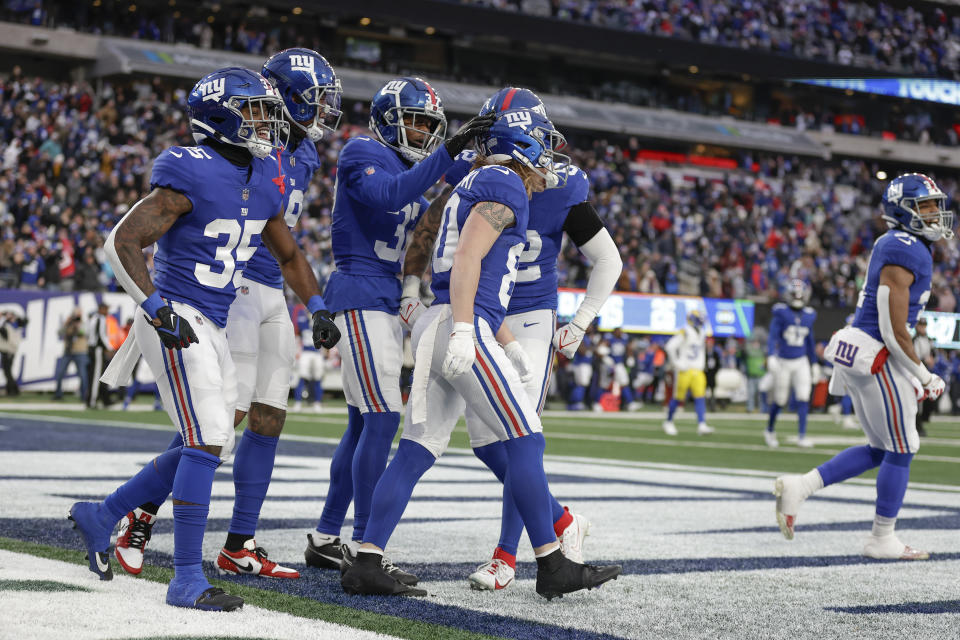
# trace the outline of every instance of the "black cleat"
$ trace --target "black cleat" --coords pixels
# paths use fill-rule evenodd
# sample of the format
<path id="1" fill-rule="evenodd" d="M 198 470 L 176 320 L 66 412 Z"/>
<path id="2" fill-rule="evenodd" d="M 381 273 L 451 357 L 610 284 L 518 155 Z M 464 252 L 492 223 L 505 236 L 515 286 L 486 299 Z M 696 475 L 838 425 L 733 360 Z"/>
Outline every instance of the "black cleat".
<path id="1" fill-rule="evenodd" d="M 341 575 L 341 584 L 344 591 L 352 595 L 388 595 L 421 597 L 427 595 L 426 590 L 416 588 L 402 583 L 387 572 L 381 563 L 379 566 L 375 559 L 368 561 L 361 560 L 352 563 L 346 571 Z"/>
<path id="2" fill-rule="evenodd" d="M 548 556 L 538 559 L 538 566 L 536 586 L 537 593 L 549 600 L 555 597 L 560 597 L 564 594 L 584 589 L 593 589 L 612 579 L 616 579 L 622 573 L 622 565 L 597 566 L 576 563 L 568 559 L 558 550 Z"/>
<path id="3" fill-rule="evenodd" d="M 343 558 L 342 546 L 339 537 L 334 539 L 332 542 L 321 545 L 315 544 L 312 535 L 308 533 L 308 545 L 304 553 L 306 565 L 322 569 L 341 569 Z"/>
<path id="4" fill-rule="evenodd" d="M 394 565 L 384 554 L 382 561 L 382 569 L 389 575 L 404 585 L 412 587 L 418 585 L 418 577 L 411 573 L 405 571 Z M 352 553 L 349 545 L 344 544 L 342 547 L 342 562 L 340 566 L 341 574 L 342 578 L 348 570 L 356 561 L 356 555 Z"/>
<path id="5" fill-rule="evenodd" d="M 221 588 L 211 587 L 203 592 L 194 602 L 192 608 L 210 611 L 221 611 L 228 612 L 243 608 L 244 601 L 241 597 L 228 594 Z"/>

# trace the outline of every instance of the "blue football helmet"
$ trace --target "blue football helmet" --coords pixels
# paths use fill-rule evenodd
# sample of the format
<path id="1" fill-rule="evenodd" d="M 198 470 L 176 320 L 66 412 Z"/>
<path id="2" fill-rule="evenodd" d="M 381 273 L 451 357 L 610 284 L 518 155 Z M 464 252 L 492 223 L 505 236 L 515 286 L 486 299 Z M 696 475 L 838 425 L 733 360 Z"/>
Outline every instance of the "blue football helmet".
<path id="1" fill-rule="evenodd" d="M 194 87 L 187 99 L 191 127 L 195 141 L 199 143 L 206 138 L 248 149 L 254 157 L 263 158 L 286 144 L 289 128 L 283 114 L 283 102 L 276 90 L 263 76 L 254 71 L 239 67 L 228 67 L 204 76 Z"/>
<path id="2" fill-rule="evenodd" d="M 950 239 L 954 237 L 953 226 L 954 212 L 945 210 L 947 196 L 932 179 L 925 175 L 917 173 L 908 173 L 891 180 L 882 198 L 883 217 L 889 228 L 898 228 L 931 242 L 941 239 Z M 935 211 L 920 213 L 920 204 L 927 201 L 934 201 L 937 206 Z"/>
<path id="3" fill-rule="evenodd" d="M 804 307 L 809 300 L 811 293 L 811 289 L 807 282 L 797 278 L 790 281 L 787 287 L 786 294 L 787 302 L 789 306 L 795 309 L 800 309 Z"/>
<path id="4" fill-rule="evenodd" d="M 318 141 L 327 133 L 333 133 L 338 127 L 342 116 L 341 105 L 342 88 L 334 70 L 324 57 L 311 49 L 303 48 L 290 48 L 273 55 L 264 64 L 261 72 L 277 90 L 283 100 L 287 116 L 292 125 L 300 129 L 307 138 L 314 142 Z"/>
<path id="5" fill-rule="evenodd" d="M 484 115 L 491 112 L 500 112 L 512 109 L 529 109 L 547 117 L 545 108 L 540 98 L 533 92 L 528 89 L 513 87 L 507 87 L 500 90 L 488 99 L 480 110 L 478 115 Z"/>
<path id="6" fill-rule="evenodd" d="M 552 188 L 560 185 L 560 179 L 553 163 L 559 154 L 555 151 L 566 143 L 563 137 L 546 117 L 535 111 L 528 109 L 511 109 L 499 113 L 493 124 L 485 135 L 477 141 L 478 152 L 492 162 L 497 163 L 515 160 L 542 176 L 546 182 L 546 188 Z"/>
<path id="7" fill-rule="evenodd" d="M 706 317 L 703 311 L 699 309 L 691 309 L 687 315 L 687 323 L 692 327 L 699 330 L 703 328 L 706 324 Z"/>
<path id="8" fill-rule="evenodd" d="M 402 77 L 390 81 L 379 90 L 372 99 L 369 127 L 381 142 L 399 153 L 407 160 L 415 163 L 429 156 L 445 139 L 447 122 L 440 97 L 425 80 L 415 77 Z"/>

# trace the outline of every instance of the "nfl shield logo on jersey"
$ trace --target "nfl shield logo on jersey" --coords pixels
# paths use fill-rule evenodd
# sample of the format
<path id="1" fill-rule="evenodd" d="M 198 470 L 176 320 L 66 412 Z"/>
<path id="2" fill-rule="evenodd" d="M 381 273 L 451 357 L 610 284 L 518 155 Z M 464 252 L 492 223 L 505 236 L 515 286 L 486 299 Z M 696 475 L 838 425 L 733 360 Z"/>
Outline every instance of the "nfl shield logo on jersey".
<path id="1" fill-rule="evenodd" d="M 199 315 L 195 315 L 195 320 L 197 324 L 202 326 L 203 325 L 203 321 L 201 316 Z"/>
<path id="2" fill-rule="evenodd" d="M 239 288 L 240 293 L 243 295 L 248 295 L 249 293 L 249 287 L 244 285 Z"/>
<path id="3" fill-rule="evenodd" d="M 249 200 L 250 194 L 250 189 L 248 188 L 243 188 L 241 192 L 241 198 L 244 202 L 245 201 Z"/>

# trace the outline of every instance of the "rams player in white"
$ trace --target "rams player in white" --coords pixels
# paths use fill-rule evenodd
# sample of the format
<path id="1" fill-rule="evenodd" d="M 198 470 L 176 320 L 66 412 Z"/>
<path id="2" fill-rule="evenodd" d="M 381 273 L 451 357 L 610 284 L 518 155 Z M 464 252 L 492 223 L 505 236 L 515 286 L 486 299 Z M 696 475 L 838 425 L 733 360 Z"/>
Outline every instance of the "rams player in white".
<path id="1" fill-rule="evenodd" d="M 698 435 L 705 435 L 713 433 L 714 429 L 706 424 L 705 417 L 706 410 L 705 397 L 706 388 L 705 359 L 706 319 L 704 313 L 697 308 L 688 313 L 686 326 L 668 341 L 665 348 L 669 361 L 675 375 L 674 394 L 669 403 L 667 417 L 662 426 L 665 433 L 672 436 L 677 435 L 677 430 L 673 422 L 673 417 L 679 402 L 685 400 L 688 390 L 693 399 L 698 419 Z"/>

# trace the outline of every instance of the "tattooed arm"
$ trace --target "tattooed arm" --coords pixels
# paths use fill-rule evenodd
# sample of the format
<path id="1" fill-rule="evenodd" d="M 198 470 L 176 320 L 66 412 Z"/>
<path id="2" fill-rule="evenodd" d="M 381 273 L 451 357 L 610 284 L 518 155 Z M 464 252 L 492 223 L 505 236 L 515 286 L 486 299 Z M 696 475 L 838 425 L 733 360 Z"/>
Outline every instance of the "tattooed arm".
<path id="1" fill-rule="evenodd" d="M 120 284 L 138 304 L 142 304 L 156 290 L 149 275 L 142 249 L 153 244 L 175 223 L 178 218 L 192 210 L 192 204 L 186 196 L 175 190 L 159 187 L 135 204 L 110 233 L 104 247 L 113 270 Z"/>
<path id="2" fill-rule="evenodd" d="M 485 201 L 474 205 L 461 230 L 450 279 L 450 291 L 454 322 L 473 322 L 474 317 L 473 308 L 481 270 L 482 261 L 504 229 L 515 224 L 515 215 L 510 208 L 500 203 Z"/>
<path id="3" fill-rule="evenodd" d="M 443 211 L 454 187 L 447 185 L 443 190 L 430 204 L 428 208 L 415 227 L 406 251 L 403 268 L 403 276 L 413 276 L 420 278 L 425 273 L 443 216 Z"/>

